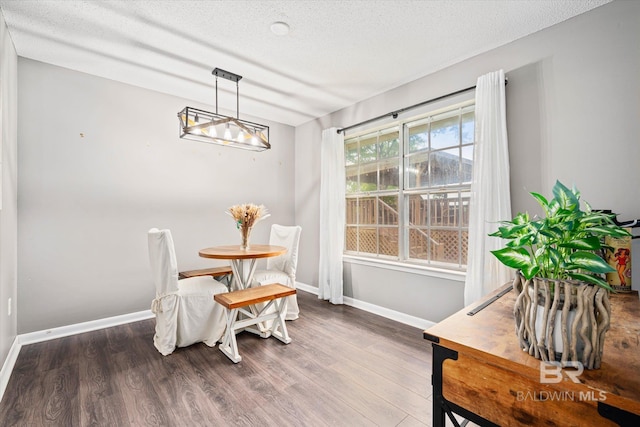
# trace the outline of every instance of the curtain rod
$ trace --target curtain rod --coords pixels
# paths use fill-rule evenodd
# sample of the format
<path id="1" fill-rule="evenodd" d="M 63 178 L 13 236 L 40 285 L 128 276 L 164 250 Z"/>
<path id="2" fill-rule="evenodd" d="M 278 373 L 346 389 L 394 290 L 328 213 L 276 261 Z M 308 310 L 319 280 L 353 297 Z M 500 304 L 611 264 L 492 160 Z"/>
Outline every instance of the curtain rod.
<path id="1" fill-rule="evenodd" d="M 386 117 L 391 116 L 395 119 L 399 114 L 409 110 L 414 109 L 433 102 L 438 101 L 442 99 L 460 94 L 467 92 L 476 88 L 476 85 L 470 87 L 446 94 L 435 98 L 412 105 L 407 107 L 384 114 L 371 119 L 366 120 L 343 128 L 337 129 L 337 133 L 339 134 L 347 130 L 366 124 L 379 120 Z M 509 82 L 505 79 L 505 85 Z"/>

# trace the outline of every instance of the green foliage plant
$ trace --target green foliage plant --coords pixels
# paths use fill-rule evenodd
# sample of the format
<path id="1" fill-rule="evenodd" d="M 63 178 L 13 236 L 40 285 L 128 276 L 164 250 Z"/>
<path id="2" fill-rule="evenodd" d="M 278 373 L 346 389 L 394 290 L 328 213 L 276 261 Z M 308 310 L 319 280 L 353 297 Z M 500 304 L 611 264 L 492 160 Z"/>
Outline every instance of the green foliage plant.
<path id="1" fill-rule="evenodd" d="M 551 279 L 573 279 L 597 285 L 609 290 L 613 290 L 600 275 L 615 271 L 600 255 L 604 247 L 603 241 L 606 236 L 616 237 L 629 236 L 628 231 L 616 224 L 613 219 L 614 215 L 592 210 L 588 203 L 584 202 L 585 208 L 581 208 L 580 193 L 576 188 L 570 189 L 557 180 L 552 191 L 554 197 L 549 200 L 537 193 L 530 193 L 545 211 L 545 218 L 530 217 L 528 213 L 520 213 L 509 221 L 501 221 L 499 230 L 489 235 L 507 240 L 505 247 L 492 252 L 503 265 L 519 270 L 527 280 L 536 276 Z"/>

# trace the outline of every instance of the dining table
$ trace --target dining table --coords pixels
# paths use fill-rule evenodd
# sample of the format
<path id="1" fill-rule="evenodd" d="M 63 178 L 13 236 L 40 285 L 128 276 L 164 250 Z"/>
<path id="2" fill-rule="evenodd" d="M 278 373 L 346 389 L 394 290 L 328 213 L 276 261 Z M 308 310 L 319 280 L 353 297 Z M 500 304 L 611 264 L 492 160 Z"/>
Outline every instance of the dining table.
<path id="1" fill-rule="evenodd" d="M 252 283 L 258 260 L 282 255 L 287 252 L 287 248 L 275 245 L 253 244 L 247 248 L 243 248 L 239 245 L 231 245 L 215 246 L 199 250 L 199 256 L 205 258 L 229 261 L 233 274 L 232 280 L 230 286 L 230 291 L 236 291 L 246 289 L 250 287 Z M 268 338 L 271 334 L 271 329 L 262 323 L 257 325 L 257 329 L 249 327 L 244 329 L 250 332 L 254 333 L 264 338 Z M 257 316 L 262 311 L 253 306 L 249 306 L 251 316 Z"/>
<path id="2" fill-rule="evenodd" d="M 199 250 L 199 256 L 205 258 L 223 260 L 229 260 L 233 273 L 233 277 L 231 285 L 231 290 L 239 290 L 248 288 L 253 280 L 254 275 L 258 260 L 271 257 L 275 257 L 286 253 L 287 249 L 283 246 L 259 244 L 254 244 L 245 249 L 238 245 L 231 245 L 215 246 Z"/>

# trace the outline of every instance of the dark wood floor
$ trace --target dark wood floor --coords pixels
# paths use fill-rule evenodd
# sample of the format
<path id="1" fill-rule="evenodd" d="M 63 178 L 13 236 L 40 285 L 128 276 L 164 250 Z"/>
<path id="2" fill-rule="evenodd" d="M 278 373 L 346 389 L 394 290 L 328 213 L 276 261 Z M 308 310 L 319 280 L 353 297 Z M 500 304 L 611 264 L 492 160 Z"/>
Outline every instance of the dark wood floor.
<path id="1" fill-rule="evenodd" d="M 238 335 L 239 350 L 244 360 L 234 365 L 218 349 L 199 344 L 176 350 L 171 356 L 162 357 L 152 344 L 154 320 L 148 320 L 26 346 L 22 348 L 0 407 L 0 425 L 5 426 L 144 426 L 148 425 L 185 426 L 422 426 L 431 424 L 431 345 L 423 339 L 421 330 L 347 306 L 334 306 L 309 293 L 299 292 L 300 319 L 287 323 L 293 342 L 287 346 L 274 339 L 263 339 L 245 332 Z"/>

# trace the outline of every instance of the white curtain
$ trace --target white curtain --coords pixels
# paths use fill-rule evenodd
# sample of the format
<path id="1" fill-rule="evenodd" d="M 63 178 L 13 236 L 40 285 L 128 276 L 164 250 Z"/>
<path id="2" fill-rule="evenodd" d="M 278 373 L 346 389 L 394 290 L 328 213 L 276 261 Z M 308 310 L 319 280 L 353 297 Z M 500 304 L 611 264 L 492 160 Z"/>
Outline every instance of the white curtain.
<path id="1" fill-rule="evenodd" d="M 329 128 L 322 131 L 321 156 L 320 213 L 320 232 L 319 241 L 320 245 L 319 268 L 319 299 L 329 300 L 332 304 L 343 304 L 343 272 L 342 257 L 344 245 L 345 211 L 345 176 L 344 153 L 344 138 L 342 133 L 338 135 L 337 128 Z"/>
<path id="2" fill-rule="evenodd" d="M 474 152 L 473 177 L 471 192 L 467 270 L 464 295 L 465 305 L 471 304 L 512 279 L 514 271 L 500 263 L 490 252 L 503 246 L 503 242 L 499 238 L 487 236 L 498 228 L 498 221 L 511 219 L 508 143 L 507 138 L 505 95 L 505 78 L 503 69 L 479 77 L 476 84 L 475 127 L 476 146 Z"/>

